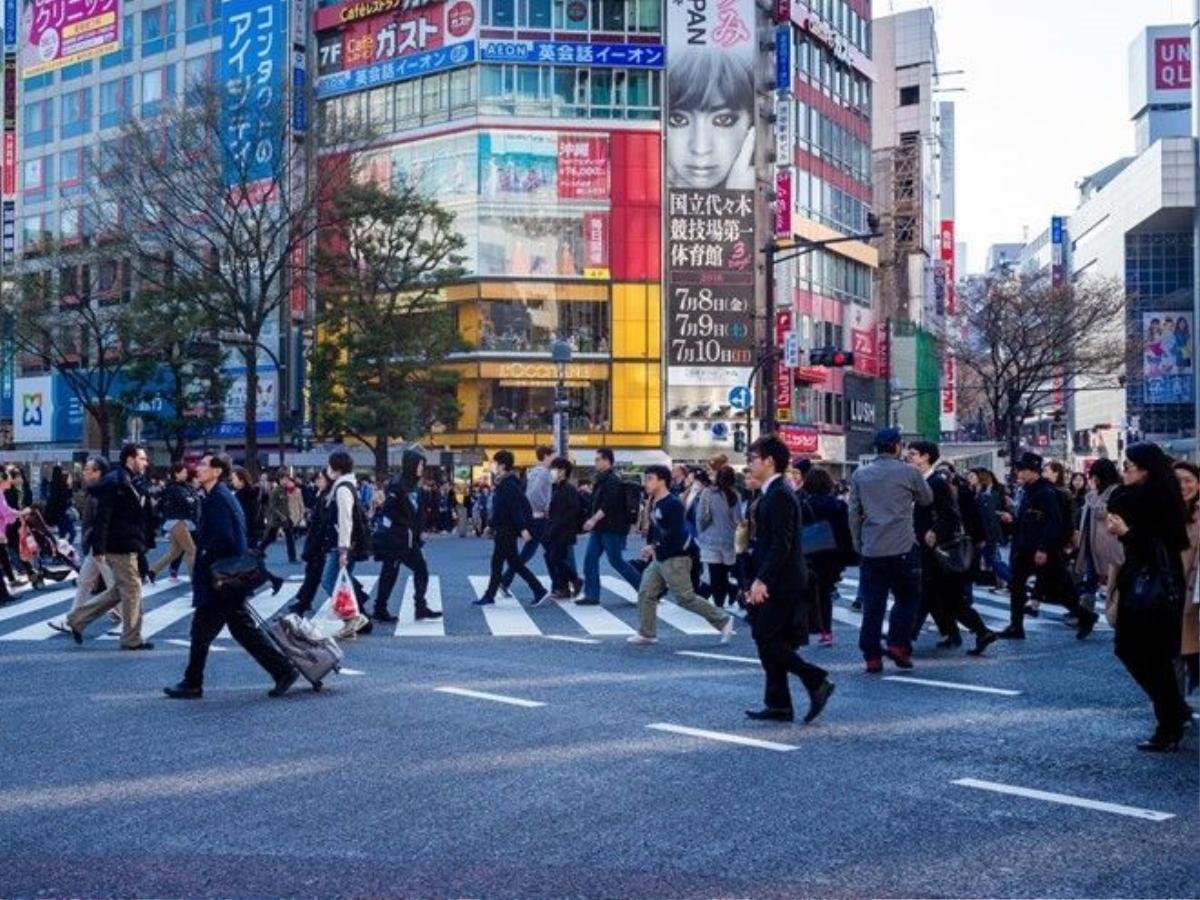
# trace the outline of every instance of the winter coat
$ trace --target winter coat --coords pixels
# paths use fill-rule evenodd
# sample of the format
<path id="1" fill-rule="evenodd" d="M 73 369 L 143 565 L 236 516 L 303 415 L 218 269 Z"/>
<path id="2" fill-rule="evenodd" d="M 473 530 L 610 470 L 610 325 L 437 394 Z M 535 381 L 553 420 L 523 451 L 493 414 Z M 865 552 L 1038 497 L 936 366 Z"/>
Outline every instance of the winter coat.
<path id="1" fill-rule="evenodd" d="M 741 521 L 741 513 L 737 499 L 731 504 L 722 492 L 714 486 L 703 490 L 691 508 L 695 511 L 696 529 L 701 561 L 707 564 L 733 565 L 736 561 L 735 537 L 737 528 Z"/>
<path id="2" fill-rule="evenodd" d="M 1110 566 L 1118 566 L 1123 562 L 1124 552 L 1119 539 L 1108 531 L 1106 524 L 1108 501 L 1119 485 L 1112 485 L 1100 495 L 1090 489 L 1085 501 L 1080 528 L 1080 551 L 1075 560 L 1074 571 L 1078 578 L 1085 577 L 1089 557 L 1094 572 L 1106 581 Z"/>
<path id="3" fill-rule="evenodd" d="M 261 499 L 261 491 L 257 484 L 245 485 L 239 490 L 233 492 L 243 512 L 248 542 L 256 547 L 262 540 L 264 528 L 264 520 Z"/>
<path id="4" fill-rule="evenodd" d="M 91 488 L 97 500 L 97 508 L 94 525 L 93 544 L 97 551 L 106 554 L 141 554 L 148 549 L 148 534 L 151 515 L 149 499 L 125 466 L 116 466 Z"/>
<path id="5" fill-rule="evenodd" d="M 1197 583 L 1200 578 L 1200 503 L 1193 510 L 1188 522 L 1189 547 L 1182 552 L 1186 588 L 1185 593 L 1181 648 L 1181 655 L 1200 653 L 1200 605 L 1194 602 L 1197 597 Z"/>
<path id="6" fill-rule="evenodd" d="M 196 525 L 198 521 L 198 514 L 201 500 L 189 484 L 173 481 L 163 490 L 159 504 L 159 516 L 163 521 L 180 520 Z"/>

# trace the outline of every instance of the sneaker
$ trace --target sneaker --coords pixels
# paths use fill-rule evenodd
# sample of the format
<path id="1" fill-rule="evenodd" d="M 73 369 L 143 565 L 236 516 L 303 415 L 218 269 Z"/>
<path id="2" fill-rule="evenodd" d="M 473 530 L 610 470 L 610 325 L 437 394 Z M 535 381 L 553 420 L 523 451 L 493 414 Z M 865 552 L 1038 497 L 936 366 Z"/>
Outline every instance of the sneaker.
<path id="1" fill-rule="evenodd" d="M 572 579 L 571 586 L 571 597 L 576 597 L 583 593 L 584 586 L 584 582 L 581 578 Z"/>
<path id="2" fill-rule="evenodd" d="M 834 638 L 832 633 L 828 632 L 824 632 L 820 634 L 818 642 L 819 646 L 826 647 L 831 647 L 834 643 Z"/>
<path id="3" fill-rule="evenodd" d="M 600 600 L 593 598 L 580 598 L 574 601 L 575 605 L 584 606 L 596 606 L 600 605 Z"/>
<path id="4" fill-rule="evenodd" d="M 647 637 L 639 633 L 636 633 L 627 637 L 627 642 L 636 645 L 647 645 L 656 644 L 659 640 L 655 637 Z"/>
<path id="5" fill-rule="evenodd" d="M 530 608 L 539 608 L 552 604 L 556 598 L 551 593 L 546 593 L 532 603 Z"/>
<path id="6" fill-rule="evenodd" d="M 551 597 L 556 600 L 565 600 L 572 599 L 575 595 L 568 589 L 557 589 L 551 592 Z"/>
<path id="7" fill-rule="evenodd" d="M 870 659 L 865 661 L 865 670 L 867 674 L 877 674 L 882 673 L 883 669 L 882 659 L 877 658 L 875 659 Z"/>
<path id="8" fill-rule="evenodd" d="M 427 607 L 420 607 L 415 610 L 414 619 L 416 621 L 441 619 L 443 616 L 442 612 L 432 610 Z"/>
<path id="9" fill-rule="evenodd" d="M 914 668 L 911 658 L 911 653 L 901 647 L 893 645 L 888 645 L 884 651 L 884 655 L 894 663 L 898 668 L 908 670 Z"/>
<path id="10" fill-rule="evenodd" d="M 51 629 L 64 634 L 70 633 L 70 630 L 66 623 L 65 619 L 61 620 L 51 620 L 46 623 Z"/>
<path id="11" fill-rule="evenodd" d="M 719 645 L 728 645 L 733 637 L 736 633 L 734 629 L 734 618 L 729 616 L 720 631 Z"/>
<path id="12" fill-rule="evenodd" d="M 479 606 L 494 605 L 495 601 L 494 598 L 483 597 L 473 601 L 472 600 L 472 605 Z"/>
<path id="13" fill-rule="evenodd" d="M 1091 634 L 1100 617 L 1095 613 L 1084 610 L 1085 615 L 1080 618 L 1076 635 L 1078 640 L 1084 640 Z"/>
<path id="14" fill-rule="evenodd" d="M 115 609 L 110 609 L 106 614 L 109 620 L 117 624 L 121 624 L 121 617 L 119 612 Z"/>

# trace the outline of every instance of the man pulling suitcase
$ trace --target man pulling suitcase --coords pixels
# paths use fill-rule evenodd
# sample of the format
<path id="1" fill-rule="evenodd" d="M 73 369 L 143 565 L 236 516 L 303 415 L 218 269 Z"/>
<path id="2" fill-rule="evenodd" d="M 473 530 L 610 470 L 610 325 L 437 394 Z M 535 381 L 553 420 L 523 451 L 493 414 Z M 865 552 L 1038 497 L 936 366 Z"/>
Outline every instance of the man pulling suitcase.
<path id="1" fill-rule="evenodd" d="M 205 453 L 196 470 L 203 496 L 200 526 L 196 535 L 196 556 L 193 574 L 193 604 L 196 609 L 192 622 L 189 661 L 181 683 L 163 689 L 166 696 L 175 699 L 197 699 L 202 696 L 204 670 L 211 643 L 226 625 L 234 639 L 271 675 L 275 683 L 268 693 L 272 697 L 280 697 L 295 683 L 300 673 L 263 633 L 247 607 L 247 596 L 223 594 L 213 589 L 212 566 L 219 560 L 244 555 L 247 550 L 247 528 L 241 508 L 226 483 L 231 467 L 227 458 Z"/>

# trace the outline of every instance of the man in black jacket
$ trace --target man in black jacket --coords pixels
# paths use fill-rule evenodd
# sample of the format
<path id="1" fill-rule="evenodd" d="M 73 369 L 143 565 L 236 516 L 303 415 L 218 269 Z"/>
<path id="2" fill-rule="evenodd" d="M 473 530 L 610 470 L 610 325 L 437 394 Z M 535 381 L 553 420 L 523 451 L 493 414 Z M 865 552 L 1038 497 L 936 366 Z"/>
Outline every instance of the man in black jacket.
<path id="1" fill-rule="evenodd" d="M 595 465 L 597 474 L 592 495 L 591 515 L 584 524 L 584 531 L 590 532 L 584 563 L 584 597 L 574 601 L 579 605 L 598 605 L 600 592 L 599 564 L 602 555 L 606 556 L 612 568 L 636 589 L 640 587 L 641 574 L 622 556 L 630 528 L 630 512 L 627 507 L 624 487 L 614 469 L 614 454 L 607 448 L 601 448 L 596 452 Z"/>
<path id="2" fill-rule="evenodd" d="M 493 474 L 496 479 L 491 524 L 495 537 L 491 565 L 491 576 L 485 593 L 473 605 L 492 605 L 500 587 L 505 564 L 530 587 L 534 598 L 533 606 L 539 606 L 549 601 L 549 595 L 537 578 L 521 560 L 517 545 L 518 536 L 529 542 L 532 537 L 529 530 L 532 519 L 530 507 L 519 481 L 512 472 L 514 457 L 510 451 L 500 450 L 493 456 Z"/>
<path id="3" fill-rule="evenodd" d="M 195 611 L 192 621 L 188 664 L 181 683 L 163 689 L 171 699 L 198 699 L 202 696 L 204 670 L 211 643 L 226 625 L 234 639 L 271 675 L 276 684 L 268 692 L 271 697 L 283 696 L 300 675 L 293 665 L 264 635 L 246 607 L 247 597 L 244 593 L 233 595 L 216 592 L 212 582 L 212 565 L 220 560 L 245 555 L 248 545 L 247 529 L 241 507 L 225 483 L 231 469 L 229 461 L 212 453 L 201 457 L 197 472 L 204 496 L 200 524 L 196 537 L 197 553 L 193 577 L 193 604 Z"/>
<path id="4" fill-rule="evenodd" d="M 810 723 L 820 714 L 835 689 L 825 670 L 806 662 L 795 650 L 806 639 L 810 614 L 805 587 L 807 575 L 801 544 L 801 518 L 798 500 L 783 475 L 788 466 L 789 452 L 782 440 L 772 434 L 760 438 L 749 447 L 748 462 L 751 476 L 762 485 L 762 494 L 755 511 L 755 539 L 752 563 L 754 580 L 746 596 L 752 632 L 766 677 L 763 709 L 746 711 L 749 719 L 792 722 L 794 713 L 787 674 L 795 674 L 808 690 L 810 705 L 804 721 Z"/>
<path id="5" fill-rule="evenodd" d="M 1061 502 L 1054 486 L 1042 477 L 1043 459 L 1035 453 L 1025 451 L 1015 464 L 1018 479 L 1024 487 L 1023 496 L 1016 518 L 1011 550 L 1010 625 L 998 634 L 1002 639 L 1023 640 L 1025 636 L 1023 625 L 1027 581 L 1033 575 L 1038 575 L 1046 589 L 1046 598 L 1058 598 L 1067 609 L 1078 617 L 1077 637 L 1082 640 L 1091 633 L 1098 619 L 1097 614 L 1081 606 L 1066 567 L 1063 552 L 1071 525 L 1063 519 Z M 1002 521 L 1013 521 L 1010 513 L 1000 513 Z"/>
<path id="6" fill-rule="evenodd" d="M 574 549 L 582 518 L 582 500 L 577 489 L 569 480 L 573 467 L 569 460 L 560 457 L 553 460 L 550 465 L 552 483 L 551 498 L 543 538 L 547 565 L 551 578 L 552 598 L 557 599 L 569 599 L 579 593 L 584 585 L 576 570 Z"/>
<path id="7" fill-rule="evenodd" d="M 113 575 L 113 583 L 102 593 L 68 614 L 67 625 L 76 643 L 81 645 L 84 631 L 91 622 L 119 604 L 122 623 L 121 650 L 151 650 L 154 646 L 141 637 L 142 600 L 138 558 L 146 549 L 150 511 L 148 498 L 139 485 L 148 464 L 147 452 L 138 444 L 129 444 L 122 449 L 118 465 L 99 481 L 94 491 L 97 503 L 92 541 L 94 561 L 101 566 L 107 564 Z"/>
<path id="8" fill-rule="evenodd" d="M 423 522 L 420 487 L 424 464 L 424 455 L 409 448 L 403 452 L 401 474 L 387 483 L 380 511 L 379 536 L 376 542 L 375 555 L 383 563 L 372 617 L 379 622 L 395 622 L 399 618 L 388 611 L 388 602 L 398 576 L 400 564 L 407 566 L 414 575 L 414 620 L 434 620 L 442 618 L 442 613 L 428 608 L 426 594 L 429 581 L 429 571 L 422 549 L 424 542 L 422 538 Z"/>
<path id="9" fill-rule="evenodd" d="M 913 627 L 913 642 L 917 640 L 927 615 L 932 615 L 943 637 L 937 646 L 945 648 L 962 646 L 958 622 L 969 628 L 976 638 L 976 643 L 969 655 L 979 656 L 998 637 L 987 626 L 972 605 L 967 573 L 953 573 L 938 560 L 936 549 L 964 536 L 964 532 L 958 499 L 946 476 L 933 468 L 941 456 L 937 443 L 919 440 L 909 443 L 905 458 L 925 477 L 933 495 L 933 504 L 914 507 L 914 531 L 921 549 L 921 600 Z"/>

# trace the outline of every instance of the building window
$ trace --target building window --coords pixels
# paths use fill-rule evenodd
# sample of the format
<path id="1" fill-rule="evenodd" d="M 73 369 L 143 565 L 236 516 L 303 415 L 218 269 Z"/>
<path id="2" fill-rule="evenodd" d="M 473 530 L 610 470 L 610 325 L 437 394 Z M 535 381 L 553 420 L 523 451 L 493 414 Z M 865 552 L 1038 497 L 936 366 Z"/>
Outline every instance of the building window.
<path id="1" fill-rule="evenodd" d="M 50 237 L 47 231 L 47 216 L 43 214 L 32 214 L 24 217 L 22 223 L 22 233 L 23 247 L 27 250 L 35 247 Z"/>
<path id="2" fill-rule="evenodd" d="M 919 85 L 901 87 L 899 93 L 899 104 L 901 107 L 915 105 L 920 102 L 920 92 Z"/>
<path id="3" fill-rule="evenodd" d="M 479 386 L 479 430 L 484 431 L 544 431 L 552 428 L 555 387 L 553 382 L 539 384 L 519 379 L 483 380 Z M 566 389 L 569 409 L 570 429 L 575 432 L 592 431 L 607 431 L 609 427 L 608 411 L 610 382 L 606 381 L 568 381 Z"/>
<path id="4" fill-rule="evenodd" d="M 515 0 L 484 0 L 483 7 L 482 24 L 487 26 L 500 27 L 515 27 Z"/>
<path id="5" fill-rule="evenodd" d="M 551 298 L 535 300 L 484 300 L 479 305 L 481 328 L 478 350 L 486 352 L 546 354 L 560 334 L 567 337 L 576 353 L 606 354 L 610 351 L 609 328 L 609 305 L 607 300 L 564 300 Z"/>
<path id="6" fill-rule="evenodd" d="M 186 42 L 190 44 L 206 39 L 216 34 L 219 21 L 219 12 L 218 5 L 221 0 L 185 0 L 185 16 Z"/>
<path id="7" fill-rule="evenodd" d="M 166 4 L 141 11 L 141 28 L 142 56 L 145 57 L 159 53 L 166 49 L 172 49 L 175 45 L 175 9 L 174 0 Z"/>
<path id="8" fill-rule="evenodd" d="M 52 142 L 54 138 L 54 107 L 51 99 L 40 101 L 26 102 L 24 114 L 24 147 L 29 148 L 39 147 Z"/>
<path id="9" fill-rule="evenodd" d="M 100 66 L 102 70 L 113 68 L 132 61 L 133 57 L 133 49 L 135 41 L 135 27 L 133 15 L 125 15 L 122 22 L 122 43 L 121 48 L 101 57 Z"/>
<path id="10" fill-rule="evenodd" d="M 45 193 L 47 183 L 46 158 L 39 157 L 25 160 L 23 167 L 23 174 L 22 185 L 24 194 L 27 200 L 36 200 Z"/>
<path id="11" fill-rule="evenodd" d="M 61 134 L 64 139 L 81 135 L 90 131 L 91 123 L 91 88 L 86 88 L 79 90 L 62 94 L 62 115 Z"/>
<path id="12" fill-rule="evenodd" d="M 132 76 L 124 76 L 102 83 L 100 87 L 100 128 L 104 129 L 116 127 L 121 124 L 126 115 L 131 97 L 132 85 Z"/>
<path id="13" fill-rule="evenodd" d="M 172 96 L 174 92 L 174 68 L 172 64 L 165 67 L 143 71 L 141 81 L 142 94 L 141 101 L 141 114 L 145 117 L 151 117 L 157 115 L 161 108 L 162 101 Z"/>
<path id="14" fill-rule="evenodd" d="M 59 157 L 60 163 L 60 191 L 63 197 L 72 196 L 81 192 L 83 184 L 83 152 L 82 147 L 62 152 Z"/>
<path id="15" fill-rule="evenodd" d="M 60 234 L 61 243 L 67 244 L 78 243 L 83 237 L 83 210 L 79 208 L 67 208 L 62 211 Z"/>

